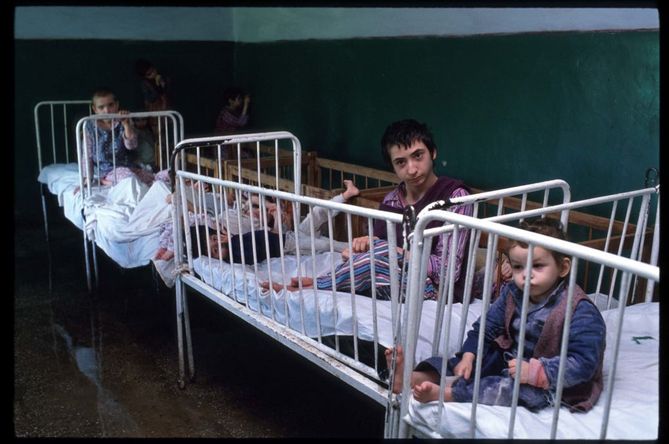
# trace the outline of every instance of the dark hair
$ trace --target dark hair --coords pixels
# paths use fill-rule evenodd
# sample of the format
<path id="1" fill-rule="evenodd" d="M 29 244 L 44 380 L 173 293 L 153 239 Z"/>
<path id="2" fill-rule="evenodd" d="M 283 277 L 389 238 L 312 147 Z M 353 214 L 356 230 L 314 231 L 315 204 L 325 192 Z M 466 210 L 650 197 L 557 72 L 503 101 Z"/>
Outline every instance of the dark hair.
<path id="1" fill-rule="evenodd" d="M 154 67 L 152 63 L 147 60 L 143 59 L 138 59 L 135 63 L 135 70 L 136 72 L 140 77 L 144 77 L 149 70 Z"/>
<path id="2" fill-rule="evenodd" d="M 216 229 L 202 225 L 195 225 L 190 227 L 191 244 L 192 248 L 192 254 L 194 258 L 200 256 L 200 252 L 203 256 L 207 256 L 209 251 L 208 239 L 207 232 L 209 235 L 216 234 Z M 227 251 L 228 247 L 227 241 L 220 244 L 220 249 L 225 248 Z M 222 258 L 224 262 L 229 262 L 229 254 L 227 254 Z M 213 259 L 218 259 L 218 256 L 214 256 Z M 199 237 L 199 243 L 198 240 L 198 235 Z"/>
<path id="3" fill-rule="evenodd" d="M 99 87 L 95 89 L 91 97 L 91 102 L 90 106 L 92 111 L 95 112 L 95 104 L 94 102 L 96 98 L 100 97 L 113 96 L 116 102 L 117 98 L 115 94 L 110 88 L 106 87 L 102 86 L 104 87 Z"/>
<path id="4" fill-rule="evenodd" d="M 563 240 L 567 239 L 562 223 L 556 219 L 551 219 L 547 217 L 542 217 L 523 221 L 519 223 L 519 228 L 528 231 L 544 235 Z M 510 239 L 507 248 L 507 254 L 512 247 L 517 246 L 524 248 L 528 247 L 527 243 L 514 239 Z M 561 262 L 565 255 L 551 250 L 551 253 L 557 263 Z"/>
<path id="5" fill-rule="evenodd" d="M 230 87 L 226 89 L 225 89 L 223 93 L 223 102 L 225 106 L 227 106 L 229 100 L 233 100 L 238 97 L 241 97 L 245 95 L 245 91 L 242 89 L 238 87 Z"/>
<path id="6" fill-rule="evenodd" d="M 386 129 L 381 139 L 381 147 L 382 155 L 388 165 L 392 167 L 392 164 L 389 152 L 393 146 L 398 146 L 406 149 L 410 147 L 414 142 L 419 141 L 423 142 L 429 151 L 431 156 L 436 152 L 437 148 L 432 135 L 426 124 L 420 123 L 413 119 L 404 119 L 390 124 Z"/>

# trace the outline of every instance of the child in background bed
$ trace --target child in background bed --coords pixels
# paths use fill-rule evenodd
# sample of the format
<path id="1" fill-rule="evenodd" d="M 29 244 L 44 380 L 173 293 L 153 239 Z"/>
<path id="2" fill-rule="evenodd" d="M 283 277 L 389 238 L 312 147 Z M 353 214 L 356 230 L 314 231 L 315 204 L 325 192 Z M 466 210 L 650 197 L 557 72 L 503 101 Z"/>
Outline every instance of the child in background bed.
<path id="1" fill-rule="evenodd" d="M 232 87 L 225 90 L 223 94 L 223 101 L 225 105 L 221 110 L 216 120 L 215 131 L 216 135 L 225 135 L 237 133 L 247 125 L 249 119 L 248 110 L 250 102 L 250 95 L 246 93 L 241 89 L 236 87 Z"/>
<path id="2" fill-rule="evenodd" d="M 434 171 L 434 162 L 437 156 L 437 148 L 432 135 L 427 126 L 412 119 L 405 119 L 390 124 L 386 129 L 381 140 L 381 154 L 401 181 L 397 187 L 384 197 L 379 209 L 402 214 L 409 205 L 413 205 L 417 214 L 426 206 L 435 201 L 461 197 L 469 194 L 468 189 L 462 181 L 445 176 L 437 176 Z M 371 263 L 374 262 L 375 282 L 384 295 L 389 290 L 391 273 L 399 273 L 399 270 L 390 270 L 386 226 L 385 221 L 376 220 L 374 224 L 374 239 L 364 236 L 353 239 L 352 252 L 346 250 L 343 255 L 352 261 L 355 287 L 355 292 L 367 292 L 371 286 Z M 428 263 L 428 280 L 425 293 L 425 299 L 436 299 L 438 293 L 436 288 L 439 282 L 439 271 L 442 267 L 442 251 L 446 249 L 446 259 L 449 255 L 451 233 L 439 237 L 433 244 Z M 469 237 L 469 230 L 461 230 L 458 237 L 454 275 L 455 282 L 454 293 L 456 301 L 462 301 L 464 282 L 464 265 Z M 351 286 L 351 277 L 349 263 L 345 262 L 336 267 L 334 280 L 337 290 L 348 291 Z M 334 286 L 332 276 L 328 273 L 316 278 L 315 283 L 318 289 L 330 289 Z M 454 205 L 447 209 L 460 214 L 472 215 L 472 205 Z M 303 287 L 314 286 L 314 278 L 304 277 L 301 281 Z M 402 227 L 398 224 L 396 228 L 397 243 L 402 244 Z M 288 290 L 296 290 L 300 283 L 296 277 L 291 282 Z M 404 251 L 398 246 L 398 261 L 403 261 Z M 439 225 L 431 223 L 428 227 Z M 374 245 L 370 252 L 370 244 Z"/>
<path id="3" fill-rule="evenodd" d="M 141 87 L 144 103 L 145 111 L 163 111 L 169 109 L 169 101 L 167 92 L 167 88 L 169 83 L 168 79 L 161 75 L 153 64 L 147 60 L 143 59 L 138 59 L 135 63 L 135 69 L 138 76 L 142 79 Z"/>
<path id="4" fill-rule="evenodd" d="M 483 404 L 511 406 L 515 369 L 520 365 L 520 381 L 519 404 L 535 412 L 552 404 L 557 384 L 560 348 L 568 293 L 566 280 L 571 268 L 571 258 L 538 246 L 534 247 L 530 278 L 529 308 L 526 326 L 525 347 L 522 363 L 517 360 L 522 298 L 526 276 L 525 267 L 528 254 L 528 245 L 511 239 L 507 252 L 512 270 L 512 281 L 502 287 L 500 295 L 491 306 L 487 314 L 479 395 L 479 402 Z M 602 390 L 602 368 L 605 345 L 606 327 L 601 314 L 580 287 L 575 285 L 562 400 L 573 411 L 588 411 L 594 406 Z M 448 375 L 444 395 L 444 401 L 471 402 L 473 398 L 474 380 L 473 376 L 481 318 L 473 324 L 460 351 L 446 363 Z M 412 373 L 411 382 L 414 398 L 420 402 L 438 401 L 440 374 L 442 362 L 441 357 L 431 357 L 417 365 Z M 529 223 L 522 223 L 520 228 L 556 238 L 565 239 L 560 223 L 545 218 Z M 402 350 L 398 346 L 396 371 L 393 392 L 401 392 L 404 358 Z M 388 349 L 386 355 L 389 367 L 393 351 Z"/>
<path id="5" fill-rule="evenodd" d="M 85 142 L 89 160 L 89 164 L 84 166 L 84 176 L 90 178 L 96 168 L 102 185 L 111 185 L 133 175 L 146 184 L 151 184 L 154 178 L 153 174 L 144 170 L 130 159 L 130 152 L 138 148 L 138 136 L 131 119 L 127 118 L 123 119 L 86 121 L 84 129 Z M 120 109 L 119 104 L 114 93 L 109 88 L 99 88 L 93 93 L 91 106 L 94 114 L 128 114 L 127 110 Z"/>
<path id="6" fill-rule="evenodd" d="M 268 224 L 274 228 L 267 230 L 257 230 L 238 235 L 230 235 L 230 244 L 232 248 L 232 262 L 241 263 L 241 248 L 244 253 L 244 263 L 249 264 L 254 264 L 253 237 L 256 245 L 255 255 L 258 262 L 262 261 L 268 257 L 281 257 L 278 225 L 282 223 L 287 228 L 292 227 L 291 223 L 286 221 L 285 215 L 289 215 L 291 211 L 280 210 L 275 203 L 267 202 Z M 327 221 L 327 209 L 315 206 L 297 227 L 298 237 L 292 229 L 283 229 L 285 253 L 292 254 L 299 248 L 301 252 L 311 253 L 311 223 L 309 219 L 313 219 L 314 230 L 317 234 L 313 241 L 314 248 L 317 253 L 330 251 L 330 239 L 319 235 L 319 230 Z M 228 237 L 225 233 L 221 233 L 221 238 L 215 233 L 209 235 L 208 242 L 212 257 L 230 261 L 230 254 L 228 242 Z M 344 180 L 345 190 L 340 194 L 333 197 L 332 201 L 342 203 L 358 195 L 359 191 L 351 180 Z M 347 243 L 333 240 L 333 251 L 341 252 L 347 247 Z M 269 242 L 269 251 L 266 251 L 265 236 L 266 231 Z"/>
<path id="7" fill-rule="evenodd" d="M 144 169 L 148 171 L 153 171 L 155 168 L 155 139 L 149 125 L 149 118 L 134 118 L 133 121 L 137 135 L 138 145 L 136 149 L 132 151 L 131 159 Z"/>

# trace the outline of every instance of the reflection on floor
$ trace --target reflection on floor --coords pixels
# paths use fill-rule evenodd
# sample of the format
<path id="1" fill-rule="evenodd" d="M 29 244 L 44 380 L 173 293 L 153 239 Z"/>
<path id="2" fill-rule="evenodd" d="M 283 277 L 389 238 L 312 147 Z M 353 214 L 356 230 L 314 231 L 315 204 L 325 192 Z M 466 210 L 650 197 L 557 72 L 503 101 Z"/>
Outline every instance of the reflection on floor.
<path id="1" fill-rule="evenodd" d="M 99 252 L 100 288 L 91 295 L 86 289 L 81 232 L 62 217 L 50 216 L 50 242 L 46 243 L 43 227 L 38 223 L 17 223 L 15 232 L 14 357 L 14 414 L 15 436 L 23 437 L 383 437 L 383 407 L 354 391 L 259 333 L 248 328 L 238 319 L 221 311 L 204 298 L 189 297 L 197 375 L 194 382 L 181 391 L 177 385 L 177 358 L 173 292 L 165 287 L 151 268 L 121 269 Z M 269 366 L 273 377 L 267 380 Z"/>

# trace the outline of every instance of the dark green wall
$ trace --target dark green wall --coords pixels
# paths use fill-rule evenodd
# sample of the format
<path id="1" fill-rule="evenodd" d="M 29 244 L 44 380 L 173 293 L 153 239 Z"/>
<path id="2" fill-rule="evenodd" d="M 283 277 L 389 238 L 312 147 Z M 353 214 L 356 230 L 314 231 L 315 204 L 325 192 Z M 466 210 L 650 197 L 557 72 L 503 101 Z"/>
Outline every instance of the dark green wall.
<path id="1" fill-rule="evenodd" d="M 251 123 L 254 130 L 290 130 L 300 139 L 304 148 L 318 150 L 320 155 L 383 168 L 378 142 L 387 122 L 410 116 L 430 124 L 440 148 L 438 172 L 464 179 L 473 186 L 489 189 L 556 178 L 569 181 L 574 199 L 642 187 L 645 169 L 659 164 L 659 32 L 622 32 L 618 33 L 560 33 L 483 36 L 458 38 L 366 39 L 248 44 L 213 42 L 20 41 L 15 41 L 15 176 L 16 216 L 40 217 L 32 115 L 33 106 L 40 100 L 87 97 L 96 86 L 105 83 L 118 91 L 122 104 L 133 110 L 141 106 L 139 84 L 132 69 L 135 58 L 147 57 L 173 79 L 175 108 L 184 115 L 187 137 L 210 133 L 220 106 L 222 89 L 233 82 L 252 91 Z"/>
<path id="2" fill-rule="evenodd" d="M 40 216 L 39 189 L 36 180 L 38 174 L 33 119 L 33 108 L 36 103 L 45 100 L 88 99 L 97 86 L 107 86 L 115 90 L 123 108 L 139 111 L 143 106 L 139 80 L 134 71 L 134 63 L 137 58 L 146 58 L 153 62 L 162 73 L 171 78 L 174 108 L 184 116 L 186 137 L 212 134 L 215 120 L 222 104 L 222 90 L 232 84 L 233 43 L 227 42 L 152 42 L 85 40 L 39 41 L 15 40 L 15 77 L 14 106 L 15 156 L 14 161 L 15 217 L 19 219 L 32 219 Z"/>
<path id="3" fill-rule="evenodd" d="M 430 124 L 440 147 L 439 172 L 464 179 L 471 185 L 487 189 L 558 178 L 567 180 L 576 199 L 642 187 L 645 169 L 659 164 L 659 36 L 657 32 L 626 32 L 622 33 L 556 33 L 452 38 L 386 39 L 286 42 L 236 45 L 235 75 L 245 80 L 254 94 L 255 119 L 270 128 L 291 130 L 307 149 L 318 149 L 321 155 L 352 160 L 366 165 L 384 167 L 378 148 L 380 136 L 388 122 L 409 116 Z"/>

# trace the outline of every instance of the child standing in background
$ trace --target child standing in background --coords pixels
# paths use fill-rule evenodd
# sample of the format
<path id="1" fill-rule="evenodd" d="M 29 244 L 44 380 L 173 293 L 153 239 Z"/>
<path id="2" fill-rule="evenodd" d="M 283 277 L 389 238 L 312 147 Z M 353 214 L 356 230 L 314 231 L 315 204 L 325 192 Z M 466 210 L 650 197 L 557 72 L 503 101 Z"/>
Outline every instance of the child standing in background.
<path id="1" fill-rule="evenodd" d="M 144 59 L 138 59 L 135 64 L 136 72 L 142 80 L 141 87 L 144 103 L 145 111 L 163 111 L 169 109 L 170 104 L 167 93 L 168 80 L 160 74 L 152 63 Z"/>
<path id="2" fill-rule="evenodd" d="M 235 87 L 224 90 L 223 100 L 225 105 L 217 117 L 215 131 L 216 135 L 225 135 L 237 133 L 248 124 L 248 110 L 250 102 L 250 95 L 245 93 L 242 89 Z"/>

